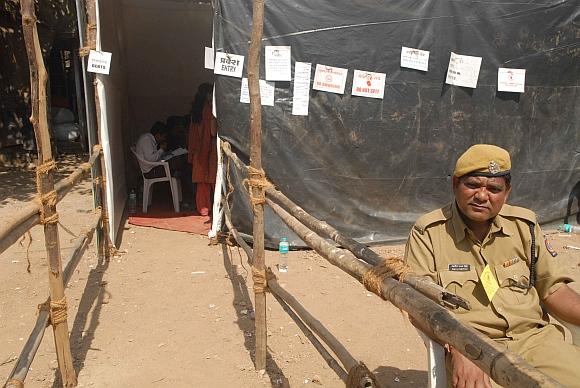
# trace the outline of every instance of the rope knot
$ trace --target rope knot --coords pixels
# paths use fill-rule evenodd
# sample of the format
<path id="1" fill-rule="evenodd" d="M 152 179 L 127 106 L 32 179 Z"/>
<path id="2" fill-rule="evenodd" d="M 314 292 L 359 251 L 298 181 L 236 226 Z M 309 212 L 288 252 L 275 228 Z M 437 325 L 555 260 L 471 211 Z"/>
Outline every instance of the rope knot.
<path id="1" fill-rule="evenodd" d="M 255 293 L 263 293 L 265 292 L 267 288 L 267 284 L 266 271 L 265 269 L 259 269 L 253 266 L 252 267 L 252 272 L 253 284 L 254 282 L 253 288 Z"/>
<path id="2" fill-rule="evenodd" d="M 265 202 L 265 197 L 264 190 L 265 188 L 273 186 L 266 178 L 265 173 L 263 169 L 257 169 L 249 165 L 248 170 L 248 179 L 244 180 L 243 185 L 247 184 L 251 202 L 253 207 L 264 204 Z"/>
<path id="3" fill-rule="evenodd" d="M 370 291 L 378 295 L 382 295 L 382 285 L 385 278 L 395 278 L 402 282 L 403 282 L 406 275 L 412 271 L 410 267 L 401 259 L 397 257 L 389 257 L 384 259 L 377 265 L 365 272 L 362 278 L 363 285 Z"/>

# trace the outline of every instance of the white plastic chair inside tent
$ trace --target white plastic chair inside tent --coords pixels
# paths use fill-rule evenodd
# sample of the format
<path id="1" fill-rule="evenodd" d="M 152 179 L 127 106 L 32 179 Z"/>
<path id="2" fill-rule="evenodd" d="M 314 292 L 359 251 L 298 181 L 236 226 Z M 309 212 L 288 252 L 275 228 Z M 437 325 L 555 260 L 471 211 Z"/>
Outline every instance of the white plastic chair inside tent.
<path id="1" fill-rule="evenodd" d="M 152 202 L 152 185 L 161 182 L 169 182 L 171 190 L 175 213 L 180 211 L 180 202 L 182 197 L 181 188 L 181 182 L 176 178 L 171 176 L 169 165 L 167 161 L 150 162 L 143 159 L 136 150 L 135 147 L 131 147 L 131 150 L 139 162 L 139 164 L 143 178 L 143 201 L 142 212 L 146 214 L 148 208 Z M 157 166 L 163 166 L 165 171 L 165 176 L 158 178 L 146 178 L 143 171 L 143 167 L 149 167 L 153 168 Z"/>
<path id="2" fill-rule="evenodd" d="M 445 351 L 444 347 L 440 345 L 429 337 L 424 333 L 419 330 L 418 331 L 424 342 L 427 349 L 428 359 L 428 388 L 445 388 L 448 386 L 447 381 L 445 358 Z M 580 326 L 562 321 L 558 321 L 570 331 L 571 335 L 572 343 L 577 346 L 580 346 Z"/>

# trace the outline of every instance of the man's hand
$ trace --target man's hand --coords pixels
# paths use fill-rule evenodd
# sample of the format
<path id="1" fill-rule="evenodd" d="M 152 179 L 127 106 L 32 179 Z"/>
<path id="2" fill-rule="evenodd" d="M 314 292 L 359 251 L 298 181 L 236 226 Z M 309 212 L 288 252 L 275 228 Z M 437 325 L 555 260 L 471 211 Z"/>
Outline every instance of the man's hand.
<path id="1" fill-rule="evenodd" d="M 455 388 L 492 388 L 490 377 L 486 374 L 470 360 L 453 348 L 451 346 L 450 351 L 452 370 L 452 386 Z"/>

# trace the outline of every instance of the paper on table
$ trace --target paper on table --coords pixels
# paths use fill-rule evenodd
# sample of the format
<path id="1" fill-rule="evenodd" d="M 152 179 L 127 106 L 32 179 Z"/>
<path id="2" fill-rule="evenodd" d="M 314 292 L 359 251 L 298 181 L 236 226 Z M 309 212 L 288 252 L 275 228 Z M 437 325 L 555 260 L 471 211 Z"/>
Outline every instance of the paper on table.
<path id="1" fill-rule="evenodd" d="M 294 83 L 293 94 L 292 115 L 300 115 L 307 116 L 309 106 L 310 90 L 311 70 L 312 64 L 304 62 L 296 62 L 294 72 Z"/>
<path id="2" fill-rule="evenodd" d="M 271 81 L 291 81 L 291 46 L 265 46 L 265 68 L 266 80 Z"/>
<path id="3" fill-rule="evenodd" d="M 317 64 L 316 67 L 313 88 L 312 89 L 340 94 L 344 94 L 345 85 L 348 72 L 348 69 L 341 68 Z"/>
<path id="4" fill-rule="evenodd" d="M 367 71 L 354 70 L 352 90 L 352 95 L 381 99 L 384 97 L 384 92 L 386 76 L 386 73 L 365 72 Z"/>
<path id="5" fill-rule="evenodd" d="M 214 52 L 213 47 L 205 47 L 205 68 L 213 70 L 214 68 Z"/>
<path id="6" fill-rule="evenodd" d="M 509 92 L 524 93 L 525 89 L 525 76 L 526 70 L 524 69 L 498 68 L 498 91 Z"/>
<path id="7" fill-rule="evenodd" d="M 268 106 L 274 106 L 274 100 L 275 82 L 268 82 L 264 80 L 259 80 L 261 105 Z M 240 98 L 240 102 L 245 103 L 250 103 L 248 80 L 247 78 L 242 78 Z"/>
<path id="8" fill-rule="evenodd" d="M 240 55 L 232 54 L 221 52 L 217 52 L 215 56 L 215 60 L 214 73 L 229 76 L 240 78 L 242 77 L 243 66 L 244 62 L 244 56 Z"/>
<path id="9" fill-rule="evenodd" d="M 411 48 L 405 47 L 403 46 L 401 50 L 401 61 L 400 66 L 403 67 L 410 68 L 423 71 L 428 71 L 429 51 L 427 51 Z"/>
<path id="10" fill-rule="evenodd" d="M 446 82 L 448 84 L 465 87 L 476 88 L 482 59 L 481 57 L 461 55 L 451 52 L 450 60 L 447 73 Z"/>

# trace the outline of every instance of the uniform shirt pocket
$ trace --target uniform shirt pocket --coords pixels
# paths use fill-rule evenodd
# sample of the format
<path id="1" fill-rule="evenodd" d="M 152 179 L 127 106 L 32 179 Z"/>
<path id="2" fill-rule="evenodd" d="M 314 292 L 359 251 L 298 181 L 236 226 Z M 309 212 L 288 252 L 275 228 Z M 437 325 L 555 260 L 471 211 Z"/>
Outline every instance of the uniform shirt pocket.
<path id="1" fill-rule="evenodd" d="M 530 272 L 525 260 L 520 260 L 507 268 L 500 264 L 494 267 L 498 282 L 499 285 L 503 292 L 505 299 L 510 302 L 522 302 L 528 293 L 530 281 Z"/>
<path id="2" fill-rule="evenodd" d="M 468 271 L 452 271 L 446 270 L 438 272 L 439 280 L 442 287 L 460 296 L 465 297 L 472 294 L 474 288 L 478 281 L 478 276 L 476 271 L 472 269 Z"/>

